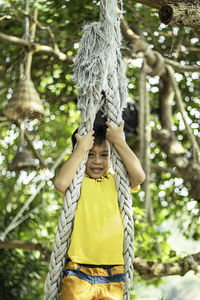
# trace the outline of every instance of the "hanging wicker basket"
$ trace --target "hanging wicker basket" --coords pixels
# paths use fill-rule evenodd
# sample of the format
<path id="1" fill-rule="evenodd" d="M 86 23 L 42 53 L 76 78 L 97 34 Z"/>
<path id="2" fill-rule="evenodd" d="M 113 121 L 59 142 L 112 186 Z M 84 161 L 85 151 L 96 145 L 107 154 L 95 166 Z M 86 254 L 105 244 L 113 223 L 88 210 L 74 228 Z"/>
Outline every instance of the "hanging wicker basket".
<path id="1" fill-rule="evenodd" d="M 14 157 L 12 162 L 9 164 L 8 169 L 8 170 L 12 171 L 29 170 L 37 168 L 37 163 L 36 165 L 35 161 L 28 150 L 23 149 L 20 151 L 19 149 L 16 153 Z"/>
<path id="2" fill-rule="evenodd" d="M 21 119 L 23 120 L 27 118 L 30 119 L 41 118 L 44 114 L 44 109 L 41 101 L 32 81 L 33 80 L 27 79 L 23 80 L 20 80 L 16 89 L 11 99 L 7 105 L 5 107 L 3 111 L 3 114 L 10 119 L 15 120 Z"/>

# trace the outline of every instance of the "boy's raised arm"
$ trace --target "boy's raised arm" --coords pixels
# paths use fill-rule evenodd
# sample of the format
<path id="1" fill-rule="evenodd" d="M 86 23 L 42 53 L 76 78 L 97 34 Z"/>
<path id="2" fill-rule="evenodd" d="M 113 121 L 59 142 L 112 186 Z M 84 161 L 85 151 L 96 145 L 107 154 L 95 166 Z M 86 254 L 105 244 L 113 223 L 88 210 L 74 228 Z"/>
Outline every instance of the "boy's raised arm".
<path id="1" fill-rule="evenodd" d="M 89 150 L 93 147 L 94 141 L 94 132 L 93 130 L 83 136 L 81 136 L 78 134 L 75 135 L 77 141 L 77 145 L 68 159 L 62 166 L 59 171 L 55 178 L 54 183 L 55 188 L 62 193 L 66 193 L 65 192 L 71 183 L 76 172 L 81 162 Z"/>
<path id="2" fill-rule="evenodd" d="M 119 127 L 112 126 L 109 122 L 106 122 L 107 128 L 106 136 L 109 142 L 112 143 L 118 152 L 127 170 L 131 186 L 132 189 L 142 183 L 145 179 L 145 174 L 138 158 L 137 157 L 127 144 L 123 136 L 124 121 L 122 121 Z"/>

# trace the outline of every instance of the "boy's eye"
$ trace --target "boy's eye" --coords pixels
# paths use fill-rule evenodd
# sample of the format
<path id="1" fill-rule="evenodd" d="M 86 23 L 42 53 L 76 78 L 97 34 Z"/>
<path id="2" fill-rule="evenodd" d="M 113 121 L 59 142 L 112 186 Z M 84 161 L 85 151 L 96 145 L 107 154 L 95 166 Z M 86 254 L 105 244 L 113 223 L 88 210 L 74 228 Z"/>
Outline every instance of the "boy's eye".
<path id="1" fill-rule="evenodd" d="M 89 153 L 88 156 L 90 156 L 90 157 L 94 155 L 93 153 Z"/>

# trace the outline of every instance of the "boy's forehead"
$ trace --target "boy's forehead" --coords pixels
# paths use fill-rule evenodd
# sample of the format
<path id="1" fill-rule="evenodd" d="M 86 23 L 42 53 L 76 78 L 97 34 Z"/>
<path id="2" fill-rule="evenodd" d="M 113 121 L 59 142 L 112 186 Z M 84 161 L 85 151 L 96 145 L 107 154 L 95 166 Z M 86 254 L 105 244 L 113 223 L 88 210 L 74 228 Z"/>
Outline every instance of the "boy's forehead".
<path id="1" fill-rule="evenodd" d="M 92 151 L 110 151 L 110 145 L 108 141 L 106 140 L 104 141 L 100 144 L 101 145 L 95 144 L 91 150 Z"/>

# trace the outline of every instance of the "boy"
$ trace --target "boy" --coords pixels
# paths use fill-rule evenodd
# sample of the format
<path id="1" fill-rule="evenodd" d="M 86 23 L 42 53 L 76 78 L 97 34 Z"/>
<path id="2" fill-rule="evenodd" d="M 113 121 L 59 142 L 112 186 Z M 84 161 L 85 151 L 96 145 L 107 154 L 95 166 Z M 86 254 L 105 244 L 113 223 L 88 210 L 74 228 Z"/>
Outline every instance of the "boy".
<path id="1" fill-rule="evenodd" d="M 123 135 L 124 122 L 122 121 L 119 127 L 113 126 L 107 121 L 105 126 L 101 126 L 83 136 L 75 135 L 77 146 L 73 151 L 68 160 L 64 163 L 55 179 L 55 188 L 61 192 L 64 193 L 69 186 L 73 178 L 78 167 L 85 155 L 89 152 L 86 167 L 86 174 L 82 183 L 81 192 L 76 211 L 70 245 L 67 255 L 68 261 L 62 281 L 60 300 L 76 300 L 103 299 L 122 300 L 124 288 L 123 259 L 123 224 L 118 205 L 118 198 L 114 176 L 108 173 L 111 161 L 110 146 L 111 142 L 118 152 L 127 170 L 130 182 L 132 188 L 136 187 L 144 181 L 145 176 L 142 168 L 140 162 L 124 140 Z"/>

